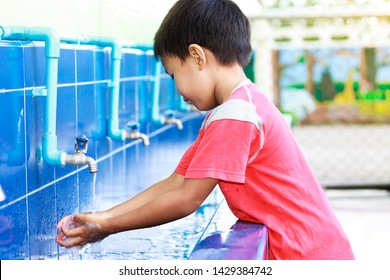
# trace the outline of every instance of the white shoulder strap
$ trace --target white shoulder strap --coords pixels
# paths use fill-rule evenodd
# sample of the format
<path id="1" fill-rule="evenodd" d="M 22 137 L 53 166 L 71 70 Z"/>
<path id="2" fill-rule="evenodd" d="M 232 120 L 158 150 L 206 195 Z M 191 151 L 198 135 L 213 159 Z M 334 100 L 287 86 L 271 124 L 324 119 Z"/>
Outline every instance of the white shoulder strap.
<path id="1" fill-rule="evenodd" d="M 253 123 L 259 130 L 259 117 L 255 111 L 252 104 L 244 100 L 238 99 L 231 99 L 218 107 L 212 112 L 210 116 L 203 125 L 205 130 L 209 124 L 214 121 L 219 120 L 226 119 L 230 119 L 242 121 L 247 121 Z"/>
<path id="2" fill-rule="evenodd" d="M 236 120 L 240 121 L 244 121 L 252 123 L 256 126 L 260 133 L 260 138 L 259 148 L 251 157 L 248 162 L 249 164 L 255 158 L 263 147 L 264 143 L 263 123 L 262 119 L 256 112 L 254 105 L 250 102 L 244 100 L 238 99 L 231 99 L 218 107 L 210 114 L 209 118 L 206 119 L 202 125 L 202 128 L 205 129 L 214 121 L 226 119 Z"/>

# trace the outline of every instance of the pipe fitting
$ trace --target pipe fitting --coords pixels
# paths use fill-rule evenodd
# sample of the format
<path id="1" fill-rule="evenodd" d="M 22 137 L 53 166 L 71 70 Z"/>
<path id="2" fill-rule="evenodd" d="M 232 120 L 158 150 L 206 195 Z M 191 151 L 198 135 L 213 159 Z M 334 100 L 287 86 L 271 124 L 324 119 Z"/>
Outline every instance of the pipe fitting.
<path id="1" fill-rule="evenodd" d="M 108 134 L 111 139 L 116 140 L 123 140 L 122 137 L 124 130 L 119 127 L 119 96 L 120 76 L 120 72 L 122 56 L 122 46 L 119 40 L 111 37 L 82 36 L 76 37 L 78 38 L 62 38 L 61 40 L 62 42 L 92 45 L 111 48 L 111 58 L 110 81 L 108 84 L 110 91 L 109 111 L 108 128 Z"/>
<path id="2" fill-rule="evenodd" d="M 48 58 L 60 58 L 60 38 L 56 30 L 52 28 L 48 27 L 36 26 L 31 27 L 17 26 L 0 26 L 1 34 L 2 39 L 10 40 L 33 41 L 45 41 L 45 56 Z"/>
<path id="3" fill-rule="evenodd" d="M 60 39 L 57 33 L 53 28 L 43 27 L 6 26 L 8 27 L 1 26 L 1 39 L 10 40 L 35 41 L 45 41 L 46 71 L 46 86 L 47 94 L 45 108 L 44 135 L 42 139 L 43 153 L 43 158 L 48 164 L 55 165 L 60 165 L 62 164 L 61 160 L 65 152 L 57 150 L 56 122 L 57 116 L 57 98 L 58 66 L 58 62 L 60 55 Z"/>

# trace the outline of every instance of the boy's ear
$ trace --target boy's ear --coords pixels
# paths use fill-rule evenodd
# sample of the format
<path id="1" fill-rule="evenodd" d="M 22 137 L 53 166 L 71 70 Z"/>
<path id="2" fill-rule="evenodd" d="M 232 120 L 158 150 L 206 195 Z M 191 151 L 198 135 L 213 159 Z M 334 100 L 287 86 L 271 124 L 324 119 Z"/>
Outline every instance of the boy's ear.
<path id="1" fill-rule="evenodd" d="M 200 45 L 196 44 L 190 44 L 188 48 L 188 53 L 189 51 L 190 56 L 198 66 L 199 70 L 201 70 L 205 67 L 207 60 L 206 55 L 203 49 Z"/>

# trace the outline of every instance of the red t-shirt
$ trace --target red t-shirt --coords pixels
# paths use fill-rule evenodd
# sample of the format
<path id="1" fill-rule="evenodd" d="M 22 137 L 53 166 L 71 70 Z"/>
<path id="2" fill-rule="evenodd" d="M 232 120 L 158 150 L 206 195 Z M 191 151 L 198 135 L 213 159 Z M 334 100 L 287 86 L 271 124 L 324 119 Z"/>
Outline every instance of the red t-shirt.
<path id="1" fill-rule="evenodd" d="M 218 178 L 220 188 L 232 212 L 240 219 L 266 225 L 269 233 L 269 259 L 354 259 L 350 244 L 329 203 L 322 188 L 314 176 L 298 146 L 290 129 L 278 110 L 257 88 L 254 84 L 247 80 L 236 87 L 228 101 L 216 108 L 206 117 L 197 139 L 185 153 L 175 171 L 187 178 Z"/>

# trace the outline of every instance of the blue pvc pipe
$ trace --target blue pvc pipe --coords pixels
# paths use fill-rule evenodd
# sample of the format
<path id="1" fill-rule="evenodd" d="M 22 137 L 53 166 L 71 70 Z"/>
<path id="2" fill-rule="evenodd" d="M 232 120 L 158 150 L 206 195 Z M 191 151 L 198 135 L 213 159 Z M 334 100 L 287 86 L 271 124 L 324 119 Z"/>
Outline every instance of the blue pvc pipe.
<path id="1" fill-rule="evenodd" d="M 153 50 L 153 45 L 151 44 L 131 44 L 133 45 L 123 46 L 125 47 L 137 49 L 144 51 L 145 51 Z"/>
<path id="2" fill-rule="evenodd" d="M 164 123 L 163 121 L 164 117 L 161 116 L 160 109 L 160 103 L 161 81 L 162 63 L 160 59 L 159 59 L 154 62 L 153 76 L 151 79 L 152 83 L 152 107 L 151 118 L 152 122 L 160 124 Z M 171 102 L 171 107 L 173 108 L 177 108 L 181 111 L 184 112 L 188 112 L 188 105 L 182 98 L 178 100 L 178 104 L 173 104 L 176 102 Z M 169 112 L 170 111 L 175 112 L 172 110 L 165 110 L 164 114 Z"/>
<path id="3" fill-rule="evenodd" d="M 112 62 L 111 69 L 111 75 L 112 79 L 111 80 L 110 91 L 109 112 L 108 129 L 108 133 L 110 137 L 114 140 L 124 140 L 122 132 L 123 130 L 119 128 L 119 101 L 120 71 L 121 59 L 119 59 L 112 57 L 111 64 Z"/>
<path id="4" fill-rule="evenodd" d="M 119 41 L 114 38 L 108 37 L 88 37 L 68 38 L 62 37 L 61 41 L 69 43 L 81 44 L 94 45 L 104 47 L 111 47 L 111 64 L 110 79 L 111 81 L 108 86 L 110 89 L 109 112 L 108 127 L 108 132 L 110 139 L 124 141 L 124 134 L 125 130 L 119 128 L 119 101 L 120 71 L 122 55 L 122 46 Z"/>
<path id="5" fill-rule="evenodd" d="M 163 121 L 163 117 L 161 117 L 160 109 L 161 77 L 162 68 L 162 64 L 160 59 L 155 59 L 153 66 L 153 73 L 150 79 L 152 83 L 152 98 L 151 121 L 160 125 Z M 182 112 L 189 112 L 189 106 L 181 97 L 176 104 L 171 104 L 171 107 L 176 108 Z M 128 47 L 139 49 L 145 51 L 153 51 L 153 45 L 147 44 L 135 44 Z M 172 102 L 175 103 L 177 102 Z"/>
<path id="6" fill-rule="evenodd" d="M 46 71 L 46 84 L 47 94 L 45 108 L 44 131 L 44 135 L 42 140 L 43 152 L 43 159 L 49 164 L 63 166 L 62 157 L 65 152 L 63 151 L 58 151 L 57 146 L 56 124 L 57 108 L 57 92 L 58 70 L 58 60 L 60 56 L 60 40 L 58 34 L 54 29 L 46 27 L 30 27 L 10 26 L 8 27 L 0 26 L 0 38 L 7 40 L 36 41 L 45 41 Z"/>
<path id="7" fill-rule="evenodd" d="M 154 123 L 161 124 L 162 122 L 162 118 L 160 112 L 160 92 L 161 78 L 162 64 L 160 59 L 158 59 L 154 61 L 153 67 L 153 71 L 152 75 L 149 80 L 152 82 L 152 91 L 151 114 L 151 121 Z M 145 51 L 152 51 L 153 49 L 153 45 L 147 44 L 136 44 L 128 46 L 130 47 L 138 49 Z"/>
<path id="8" fill-rule="evenodd" d="M 161 124 L 162 120 L 161 121 L 159 102 L 160 94 L 160 90 L 161 70 L 162 64 L 160 60 L 156 60 L 154 64 L 152 83 L 152 109 L 151 118 L 153 122 Z"/>

